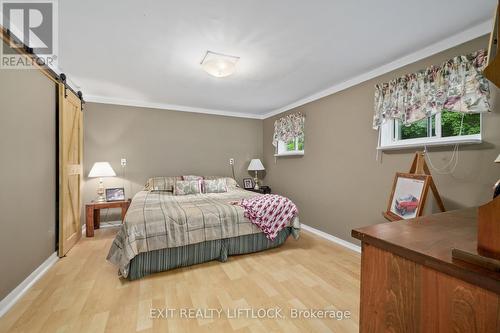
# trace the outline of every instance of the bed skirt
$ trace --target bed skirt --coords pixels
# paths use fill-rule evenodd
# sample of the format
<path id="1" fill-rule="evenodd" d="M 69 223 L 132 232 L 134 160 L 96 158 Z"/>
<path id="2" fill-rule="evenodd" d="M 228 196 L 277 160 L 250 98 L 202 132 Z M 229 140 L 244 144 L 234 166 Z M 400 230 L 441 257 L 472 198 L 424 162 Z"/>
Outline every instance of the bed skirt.
<path id="1" fill-rule="evenodd" d="M 179 247 L 162 249 L 139 254 L 130 261 L 128 279 L 135 280 L 150 274 L 193 265 L 214 260 L 218 260 L 222 262 L 227 261 L 228 256 L 256 252 L 272 248 L 277 247 L 283 244 L 290 234 L 294 233 L 294 237 L 297 231 L 290 227 L 287 227 L 279 232 L 276 238 L 272 241 L 268 240 L 263 233 L 252 234 L 236 237 L 224 239 L 208 241 Z"/>

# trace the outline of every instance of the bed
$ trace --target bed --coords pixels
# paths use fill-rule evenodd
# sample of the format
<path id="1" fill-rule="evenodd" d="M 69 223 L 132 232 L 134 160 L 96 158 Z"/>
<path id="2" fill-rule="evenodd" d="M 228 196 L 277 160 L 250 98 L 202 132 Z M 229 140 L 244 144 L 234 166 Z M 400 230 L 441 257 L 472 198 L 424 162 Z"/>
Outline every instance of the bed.
<path id="1" fill-rule="evenodd" d="M 123 223 L 111 246 L 107 259 L 118 267 L 119 275 L 130 280 L 134 280 L 150 274 L 201 263 L 213 260 L 226 261 L 229 256 L 255 252 L 281 246 L 290 234 L 297 238 L 300 227 L 298 216 L 294 217 L 273 241 L 267 239 L 265 234 L 245 217 L 243 208 L 230 203 L 245 198 L 249 198 L 260 194 L 240 189 L 232 178 L 227 178 L 227 192 L 189 195 L 175 195 L 165 187 L 148 186 L 134 196 Z"/>

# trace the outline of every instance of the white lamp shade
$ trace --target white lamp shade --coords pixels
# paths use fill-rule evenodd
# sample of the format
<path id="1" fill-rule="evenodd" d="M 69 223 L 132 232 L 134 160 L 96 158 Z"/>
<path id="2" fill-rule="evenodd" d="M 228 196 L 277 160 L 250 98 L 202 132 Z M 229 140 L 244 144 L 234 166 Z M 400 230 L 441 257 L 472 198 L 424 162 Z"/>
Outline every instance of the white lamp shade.
<path id="1" fill-rule="evenodd" d="M 265 169 L 260 159 L 252 159 L 249 165 L 248 170 L 249 171 L 258 171 L 265 170 Z"/>
<path id="2" fill-rule="evenodd" d="M 88 175 L 89 178 L 104 177 L 112 177 L 116 176 L 116 174 L 109 163 L 107 162 L 95 162 L 93 166 Z"/>
<path id="3" fill-rule="evenodd" d="M 500 153 L 497 158 L 496 158 L 494 162 L 496 163 L 500 163 Z"/>

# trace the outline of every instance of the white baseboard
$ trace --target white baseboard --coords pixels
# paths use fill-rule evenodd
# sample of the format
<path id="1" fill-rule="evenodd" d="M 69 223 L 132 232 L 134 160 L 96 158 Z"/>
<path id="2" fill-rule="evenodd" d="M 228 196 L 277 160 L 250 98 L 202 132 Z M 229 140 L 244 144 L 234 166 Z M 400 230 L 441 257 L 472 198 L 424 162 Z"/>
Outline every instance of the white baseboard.
<path id="1" fill-rule="evenodd" d="M 0 317 L 2 317 L 29 289 L 32 286 L 46 273 L 48 269 L 54 265 L 58 260 L 57 252 L 55 252 L 48 258 L 37 268 L 24 280 L 3 299 L 0 302 Z"/>
<path id="2" fill-rule="evenodd" d="M 322 231 L 307 225 L 301 223 L 301 228 L 312 233 L 325 239 L 338 244 L 358 253 L 361 253 L 361 247 L 359 246 L 339 238 Z"/>

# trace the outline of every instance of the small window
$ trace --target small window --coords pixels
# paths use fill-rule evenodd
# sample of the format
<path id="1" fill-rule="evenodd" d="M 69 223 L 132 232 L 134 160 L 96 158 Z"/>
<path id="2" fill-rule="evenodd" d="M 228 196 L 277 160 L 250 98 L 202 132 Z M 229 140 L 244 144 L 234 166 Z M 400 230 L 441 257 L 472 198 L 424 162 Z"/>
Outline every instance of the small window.
<path id="1" fill-rule="evenodd" d="M 287 142 L 282 141 L 278 141 L 277 151 L 275 155 L 277 156 L 296 155 L 303 155 L 304 153 L 304 140 L 303 136 L 292 139 Z"/>
<path id="2" fill-rule="evenodd" d="M 455 112 L 444 111 L 431 117 L 426 118 L 408 125 L 404 125 L 401 121 L 397 120 L 388 121 L 380 127 L 381 135 L 379 149 L 385 149 L 424 146 L 441 145 L 461 143 L 481 143 L 481 126 L 482 118 L 481 114 L 476 113 L 472 114 L 467 114 Z"/>

